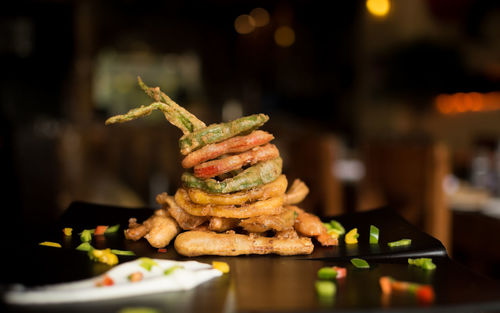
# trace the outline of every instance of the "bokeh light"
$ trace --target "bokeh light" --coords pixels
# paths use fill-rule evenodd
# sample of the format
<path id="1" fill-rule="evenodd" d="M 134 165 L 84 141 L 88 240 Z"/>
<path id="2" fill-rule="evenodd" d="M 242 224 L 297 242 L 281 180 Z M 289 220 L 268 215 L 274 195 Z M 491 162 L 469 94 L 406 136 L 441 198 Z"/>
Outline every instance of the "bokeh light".
<path id="1" fill-rule="evenodd" d="M 277 45 L 281 46 L 282 47 L 288 47 L 292 45 L 295 41 L 295 33 L 293 29 L 288 26 L 281 26 L 275 31 L 274 35 L 274 39 Z"/>
<path id="2" fill-rule="evenodd" d="M 254 19 L 256 28 L 257 27 L 262 27 L 268 24 L 270 20 L 270 16 L 267 10 L 266 10 L 262 8 L 255 8 L 250 12 L 250 16 Z"/>
<path id="3" fill-rule="evenodd" d="M 237 33 L 242 34 L 248 34 L 255 30 L 256 24 L 254 18 L 249 15 L 245 14 L 244 14 L 237 17 L 234 23 L 234 26 Z"/>
<path id="4" fill-rule="evenodd" d="M 386 16 L 389 12 L 391 7 L 390 1 L 388 0 L 367 0 L 366 2 L 366 6 L 369 12 L 373 15 L 378 17 L 382 17 Z"/>

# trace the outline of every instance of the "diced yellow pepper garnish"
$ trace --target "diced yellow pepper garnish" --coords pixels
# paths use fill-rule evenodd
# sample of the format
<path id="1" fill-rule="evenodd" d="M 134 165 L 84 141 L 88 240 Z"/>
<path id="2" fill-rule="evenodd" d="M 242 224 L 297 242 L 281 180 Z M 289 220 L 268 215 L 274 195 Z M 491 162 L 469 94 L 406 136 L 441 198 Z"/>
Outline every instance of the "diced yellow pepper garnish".
<path id="1" fill-rule="evenodd" d="M 71 236 L 72 234 L 72 228 L 63 228 L 63 232 L 65 236 Z"/>
<path id="2" fill-rule="evenodd" d="M 231 270 L 230 269 L 229 265 L 225 262 L 223 262 L 213 261 L 212 264 L 213 268 L 218 270 L 222 272 L 223 273 L 227 273 Z"/>
<path id="3" fill-rule="evenodd" d="M 357 239 L 359 235 L 357 232 L 357 228 L 355 228 L 351 230 L 345 235 L 345 243 L 348 244 L 354 244 L 358 243 L 358 241 Z"/>
<path id="4" fill-rule="evenodd" d="M 118 263 L 118 257 L 110 251 L 109 247 L 108 249 L 100 250 L 96 249 L 92 250 L 92 253 L 97 260 L 102 263 L 104 263 L 110 265 L 114 265 Z"/>
<path id="5" fill-rule="evenodd" d="M 334 229 L 331 229 L 327 232 L 332 238 L 337 239 L 339 237 L 339 233 L 338 231 Z"/>
<path id="6" fill-rule="evenodd" d="M 39 245 L 46 246 L 61 248 L 61 245 L 58 243 L 46 241 L 44 242 L 39 243 Z"/>

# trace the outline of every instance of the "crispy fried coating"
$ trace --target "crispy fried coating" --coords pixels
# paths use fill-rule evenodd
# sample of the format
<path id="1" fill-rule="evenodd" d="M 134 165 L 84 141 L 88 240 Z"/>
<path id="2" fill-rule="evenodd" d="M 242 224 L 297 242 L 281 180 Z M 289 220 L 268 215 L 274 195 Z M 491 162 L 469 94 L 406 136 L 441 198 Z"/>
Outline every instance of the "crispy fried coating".
<path id="1" fill-rule="evenodd" d="M 249 202 L 268 199 L 272 197 L 284 195 L 288 183 L 285 175 L 281 174 L 275 181 L 247 190 L 229 194 L 215 194 L 206 192 L 200 189 L 191 188 L 187 189 L 191 201 L 198 204 L 227 205 L 242 205 Z"/>
<path id="2" fill-rule="evenodd" d="M 243 152 L 257 146 L 265 144 L 274 139 L 273 135 L 261 130 L 256 130 L 249 134 L 244 136 L 236 136 L 218 143 L 210 144 L 188 154 L 182 161 L 182 166 L 185 168 L 191 168 L 201 163 L 218 157 L 225 154 L 229 154 Z"/>
<path id="3" fill-rule="evenodd" d="M 176 221 L 183 230 L 191 230 L 196 229 L 200 225 L 204 223 L 208 220 L 208 217 L 202 216 L 195 216 L 190 214 L 186 212 L 180 207 L 176 203 L 173 197 L 164 192 L 156 196 L 156 201 L 160 204 L 168 206 L 167 211 Z"/>
<path id="4" fill-rule="evenodd" d="M 304 182 L 299 179 L 295 179 L 293 183 L 288 191 L 285 195 L 284 203 L 287 205 L 301 203 L 299 202 L 303 201 L 309 192 L 309 190 L 307 186 Z"/>
<path id="5" fill-rule="evenodd" d="M 273 215 L 263 215 L 241 220 L 240 224 L 238 225 L 248 232 L 259 233 L 265 232 L 269 230 L 273 230 L 279 232 L 287 230 L 293 229 L 294 224 L 295 220 L 295 214 L 293 208 L 285 208 L 281 214 Z"/>
<path id="6" fill-rule="evenodd" d="M 193 231 L 187 231 L 178 235 L 174 243 L 175 248 L 178 253 L 185 256 L 215 255 L 226 256 L 231 256 L 251 254 L 268 254 L 289 255 L 308 254 L 312 253 L 314 246 L 310 238 L 302 237 L 291 239 L 280 239 L 273 237 L 252 236 L 232 233 L 221 233 Z"/>
<path id="7" fill-rule="evenodd" d="M 142 225 L 137 223 L 135 218 L 129 219 L 129 229 L 125 230 L 125 238 L 133 240 L 138 240 L 143 237 L 155 248 L 162 248 L 169 244 L 170 241 L 180 232 L 180 228 L 174 219 L 163 209 L 159 209 L 150 217 L 144 221 Z"/>
<path id="8" fill-rule="evenodd" d="M 202 205 L 194 203 L 190 200 L 188 193 L 185 189 L 181 188 L 176 191 L 175 200 L 178 206 L 191 215 L 202 216 L 212 216 L 230 218 L 247 218 L 262 215 L 269 215 L 280 214 L 283 210 L 282 203 L 283 205 L 283 196 L 273 197 L 266 200 L 257 201 L 252 203 L 240 206 L 226 205 Z"/>
<path id="9" fill-rule="evenodd" d="M 275 145 L 271 144 L 264 145 L 255 147 L 249 150 L 238 154 L 226 156 L 222 158 L 209 161 L 199 164 L 194 167 L 194 175 L 199 178 L 203 179 L 210 178 L 239 169 L 247 165 L 253 165 L 259 162 L 270 160 L 279 156 L 279 152 Z"/>
<path id="10" fill-rule="evenodd" d="M 219 232 L 224 232 L 228 230 L 232 229 L 238 226 L 240 219 L 232 218 L 215 217 L 211 217 L 209 222 L 208 229 L 212 231 Z"/>
<path id="11" fill-rule="evenodd" d="M 321 221 L 318 216 L 308 213 L 301 209 L 295 206 L 286 206 L 291 208 L 298 214 L 295 220 L 294 228 L 298 233 L 308 237 L 314 237 L 324 246 L 329 246 L 338 245 L 338 238 L 332 238 L 327 232 L 326 228 Z"/>

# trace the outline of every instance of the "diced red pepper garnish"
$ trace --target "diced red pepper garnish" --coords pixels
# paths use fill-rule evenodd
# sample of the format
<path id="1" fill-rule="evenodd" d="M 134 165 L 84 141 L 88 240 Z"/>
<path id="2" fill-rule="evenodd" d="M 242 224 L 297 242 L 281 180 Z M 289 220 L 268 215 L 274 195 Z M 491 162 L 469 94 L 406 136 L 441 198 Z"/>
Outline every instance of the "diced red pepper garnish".
<path id="1" fill-rule="evenodd" d="M 346 277 L 347 272 L 346 268 L 342 267 L 333 266 L 333 268 L 337 273 L 336 279 L 340 279 Z"/>
<path id="2" fill-rule="evenodd" d="M 165 248 L 159 248 L 158 251 L 159 253 L 163 253 L 167 252 L 167 249 Z"/>
<path id="3" fill-rule="evenodd" d="M 434 291 L 432 287 L 433 286 L 425 285 L 419 287 L 416 292 L 418 302 L 425 305 L 432 303 L 434 300 Z"/>
<path id="4" fill-rule="evenodd" d="M 102 225 L 98 225 L 100 226 L 97 226 L 95 230 L 94 235 L 103 235 L 108 227 L 109 226 Z"/>
<path id="5" fill-rule="evenodd" d="M 143 279 L 143 275 L 142 272 L 138 271 L 133 273 L 128 276 L 129 281 L 133 282 L 137 282 L 142 280 Z"/>
<path id="6" fill-rule="evenodd" d="M 103 281 L 98 281 L 96 284 L 97 287 L 108 286 L 110 286 L 114 285 L 114 282 L 112 278 L 105 274 L 102 280 Z"/>

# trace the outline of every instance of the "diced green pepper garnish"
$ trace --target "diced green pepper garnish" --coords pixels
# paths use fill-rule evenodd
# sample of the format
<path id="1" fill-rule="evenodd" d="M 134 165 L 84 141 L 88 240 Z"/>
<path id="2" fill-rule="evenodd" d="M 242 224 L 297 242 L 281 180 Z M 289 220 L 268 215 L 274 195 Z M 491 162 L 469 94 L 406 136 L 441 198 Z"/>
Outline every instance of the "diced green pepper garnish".
<path id="1" fill-rule="evenodd" d="M 332 280 L 336 278 L 337 274 L 336 270 L 331 267 L 323 267 L 319 269 L 317 273 L 318 278 L 324 280 Z"/>
<path id="2" fill-rule="evenodd" d="M 379 238 L 379 230 L 376 226 L 372 225 L 370 225 L 370 232 L 369 243 L 372 244 L 378 244 Z"/>
<path id="3" fill-rule="evenodd" d="M 417 266 L 423 268 L 421 269 L 429 270 L 433 270 L 437 267 L 436 266 L 432 261 L 432 259 L 428 258 L 421 258 L 413 259 L 409 258 L 408 260 L 408 264 Z"/>
<path id="4" fill-rule="evenodd" d="M 140 266 L 147 270 L 147 271 L 151 271 L 151 268 L 154 266 L 158 265 L 154 260 L 146 257 L 143 257 L 138 260 L 141 261 Z"/>
<path id="5" fill-rule="evenodd" d="M 364 260 L 359 258 L 353 258 L 352 260 L 351 258 L 351 263 L 357 268 L 364 268 L 362 269 L 370 268 L 370 266 L 367 261 Z"/>
<path id="6" fill-rule="evenodd" d="M 117 232 L 119 230 L 120 226 L 121 225 L 117 224 L 115 225 L 114 225 L 110 227 L 109 227 L 105 230 L 105 234 L 108 234 Z"/>
<path id="7" fill-rule="evenodd" d="M 331 220 L 330 223 L 331 227 L 336 230 L 339 234 L 340 235 L 346 234 L 345 233 L 345 229 L 342 225 L 342 224 L 335 220 Z"/>
<path id="8" fill-rule="evenodd" d="M 132 251 L 123 250 L 111 249 L 111 252 L 117 255 L 132 256 L 133 256 L 136 254 Z"/>
<path id="9" fill-rule="evenodd" d="M 89 242 L 84 242 L 80 244 L 76 249 L 76 250 L 83 251 L 88 251 L 94 248 L 91 246 Z"/>
<path id="10" fill-rule="evenodd" d="M 183 268 L 183 267 L 179 265 L 175 265 L 169 268 L 165 269 L 164 274 L 165 275 L 169 275 L 171 274 L 178 269 Z"/>
<path id="11" fill-rule="evenodd" d="M 389 244 L 387 245 L 392 248 L 392 247 L 396 247 L 407 246 L 411 245 L 411 239 L 403 239 L 396 241 L 387 243 Z"/>
<path id="12" fill-rule="evenodd" d="M 319 297 L 331 297 L 335 295 L 336 291 L 336 286 L 334 282 L 333 281 L 325 280 L 319 280 L 315 282 L 315 288 L 317 293 Z"/>
<path id="13" fill-rule="evenodd" d="M 92 230 L 84 229 L 86 230 L 83 230 L 80 236 L 80 238 L 82 242 L 88 242 L 92 240 Z"/>
<path id="14" fill-rule="evenodd" d="M 322 223 L 323 225 L 327 230 L 328 231 L 332 230 L 333 229 L 330 223 Z"/>

